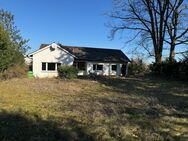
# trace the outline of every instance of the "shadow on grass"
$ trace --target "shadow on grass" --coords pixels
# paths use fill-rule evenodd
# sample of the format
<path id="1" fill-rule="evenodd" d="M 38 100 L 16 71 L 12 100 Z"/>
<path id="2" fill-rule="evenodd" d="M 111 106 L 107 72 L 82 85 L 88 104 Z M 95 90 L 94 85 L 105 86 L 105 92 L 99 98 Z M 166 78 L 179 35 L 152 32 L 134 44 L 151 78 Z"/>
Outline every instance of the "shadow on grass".
<path id="1" fill-rule="evenodd" d="M 59 128 L 57 123 L 53 121 L 40 119 L 38 116 L 28 115 L 29 119 L 25 117 L 26 113 L 19 113 L 17 112 L 11 113 L 4 111 L 0 113 L 0 140 L 3 141 L 80 141 L 78 140 L 87 141 L 94 141 L 94 138 L 86 133 L 84 128 L 78 126 L 75 121 L 74 124 L 70 124 L 68 128 L 61 129 Z"/>
<path id="2" fill-rule="evenodd" d="M 122 120 L 124 119 L 120 119 L 120 123 L 128 122 L 131 125 L 139 126 L 140 130 L 136 134 L 143 140 L 154 140 L 159 137 L 163 138 L 162 140 L 180 140 L 184 141 L 188 140 L 187 131 L 184 131 L 177 135 L 170 131 L 179 129 L 173 129 L 179 126 L 183 127 L 184 129 L 188 129 L 186 121 L 188 120 L 188 83 L 184 82 L 169 81 L 161 80 L 155 80 L 139 78 L 116 78 L 104 77 L 100 76 L 93 79 L 101 84 L 110 87 L 110 91 L 118 92 L 117 94 L 129 95 L 127 99 L 123 99 L 115 100 L 112 98 L 108 98 L 100 99 L 99 102 L 105 106 L 105 111 L 108 116 L 112 116 L 116 114 L 119 116 L 125 114 L 129 115 L 126 122 Z M 181 122 L 172 123 L 172 119 L 178 120 L 184 120 Z M 112 105 L 116 107 L 115 112 L 109 107 Z M 158 135 L 152 139 L 151 135 Z M 160 129 L 168 129 L 168 131 L 163 131 Z M 136 105 L 138 101 L 141 106 Z M 168 117 L 170 120 L 163 120 Z M 106 107 L 107 103 L 110 105 Z M 131 102 L 131 106 L 129 105 Z"/>
<path id="3" fill-rule="evenodd" d="M 96 80 L 101 83 L 107 85 L 105 86 L 109 86 L 115 91 L 126 94 L 132 94 L 138 96 L 142 96 L 151 98 L 155 98 L 160 102 L 158 103 L 168 108 L 173 108 L 178 111 L 182 112 L 182 114 L 175 114 L 176 116 L 188 118 L 188 83 L 184 82 L 169 81 L 161 80 L 153 80 L 145 79 L 139 78 L 141 79 L 135 78 L 129 78 L 123 79 L 119 78 L 99 77 Z"/>

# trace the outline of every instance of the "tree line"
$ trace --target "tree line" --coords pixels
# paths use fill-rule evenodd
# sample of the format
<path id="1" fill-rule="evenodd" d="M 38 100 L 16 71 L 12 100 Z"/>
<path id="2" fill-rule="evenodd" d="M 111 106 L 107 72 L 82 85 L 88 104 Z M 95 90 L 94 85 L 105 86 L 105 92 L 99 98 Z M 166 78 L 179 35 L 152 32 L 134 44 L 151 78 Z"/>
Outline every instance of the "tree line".
<path id="1" fill-rule="evenodd" d="M 8 69 L 16 65 L 20 65 L 20 66 L 24 64 L 24 55 L 29 47 L 27 44 L 28 42 L 28 40 L 24 39 L 21 35 L 20 30 L 15 26 L 14 19 L 14 15 L 13 15 L 9 12 L 2 9 L 0 9 L 0 73 L 2 73 Z"/>
<path id="2" fill-rule="evenodd" d="M 182 45 L 188 45 L 188 8 L 187 1 L 183 0 L 113 0 L 113 10 L 108 14 L 112 19 L 108 26 L 111 28 L 111 32 L 110 37 L 113 38 L 115 37 L 116 33 L 123 32 L 129 30 L 134 31 L 134 35 L 133 39 L 139 39 L 140 44 L 140 48 L 144 48 L 148 53 L 151 57 L 152 55 L 155 59 L 155 63 L 161 63 L 162 61 L 163 53 L 166 46 L 169 51 L 169 57 L 168 55 L 169 62 L 173 62 L 175 59 L 175 54 L 176 54 L 175 50 L 178 46 L 182 47 Z"/>

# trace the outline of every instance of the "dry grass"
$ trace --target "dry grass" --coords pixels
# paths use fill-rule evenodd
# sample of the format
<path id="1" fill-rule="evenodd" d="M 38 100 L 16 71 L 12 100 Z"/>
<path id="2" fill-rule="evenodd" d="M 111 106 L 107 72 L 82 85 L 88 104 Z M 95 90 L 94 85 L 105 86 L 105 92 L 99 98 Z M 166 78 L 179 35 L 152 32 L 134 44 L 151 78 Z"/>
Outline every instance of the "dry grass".
<path id="1" fill-rule="evenodd" d="M 136 79 L 101 78 L 96 81 L 88 80 L 77 80 L 63 81 L 55 79 L 14 79 L 0 82 L 0 93 L 1 97 L 0 102 L 0 140 L 7 141 L 27 141 L 72 141 L 76 140 L 87 141 L 114 141 L 139 140 L 148 141 L 179 140 L 184 141 L 188 140 L 188 84 L 183 82 L 167 81 L 157 81 Z"/>

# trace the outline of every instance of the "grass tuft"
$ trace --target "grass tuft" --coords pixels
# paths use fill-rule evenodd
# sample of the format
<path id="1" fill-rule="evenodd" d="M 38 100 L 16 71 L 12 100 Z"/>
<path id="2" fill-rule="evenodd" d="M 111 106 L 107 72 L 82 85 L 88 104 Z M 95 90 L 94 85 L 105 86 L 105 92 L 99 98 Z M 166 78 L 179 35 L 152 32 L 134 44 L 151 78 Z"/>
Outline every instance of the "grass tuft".
<path id="1" fill-rule="evenodd" d="M 188 140 L 188 84 L 184 82 L 177 82 L 173 81 L 169 82 L 164 80 L 151 80 L 131 78 L 124 79 L 103 77 L 95 80 L 82 80 L 78 79 L 74 80 L 42 79 L 15 79 L 3 81 L 0 82 L 0 140 L 9 141 L 66 141 L 127 141 L 138 141 L 142 140 L 147 141 L 164 141 L 169 140 L 175 141 L 179 140 L 184 141 Z"/>

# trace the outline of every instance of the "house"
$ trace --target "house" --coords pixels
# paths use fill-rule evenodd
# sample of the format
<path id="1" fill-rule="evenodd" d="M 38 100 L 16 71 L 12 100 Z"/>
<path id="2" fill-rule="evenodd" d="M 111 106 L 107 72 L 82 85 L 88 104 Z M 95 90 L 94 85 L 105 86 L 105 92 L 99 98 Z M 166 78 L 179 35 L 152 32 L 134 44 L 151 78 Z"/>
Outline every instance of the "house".
<path id="1" fill-rule="evenodd" d="M 33 75 L 40 78 L 47 77 L 54 77 L 58 76 L 57 70 L 58 66 L 63 65 L 72 65 L 79 69 L 78 75 L 87 75 L 93 73 L 97 74 L 98 75 L 113 75 L 120 76 L 126 74 L 127 74 L 128 68 L 128 64 L 130 61 L 128 58 L 121 50 L 113 49 L 92 48 L 86 47 L 79 47 L 67 46 L 60 44 L 53 43 L 51 44 L 41 44 L 40 48 L 36 51 L 28 55 L 27 54 L 26 60 L 29 65 L 30 65 L 30 69 L 33 71 Z"/>

